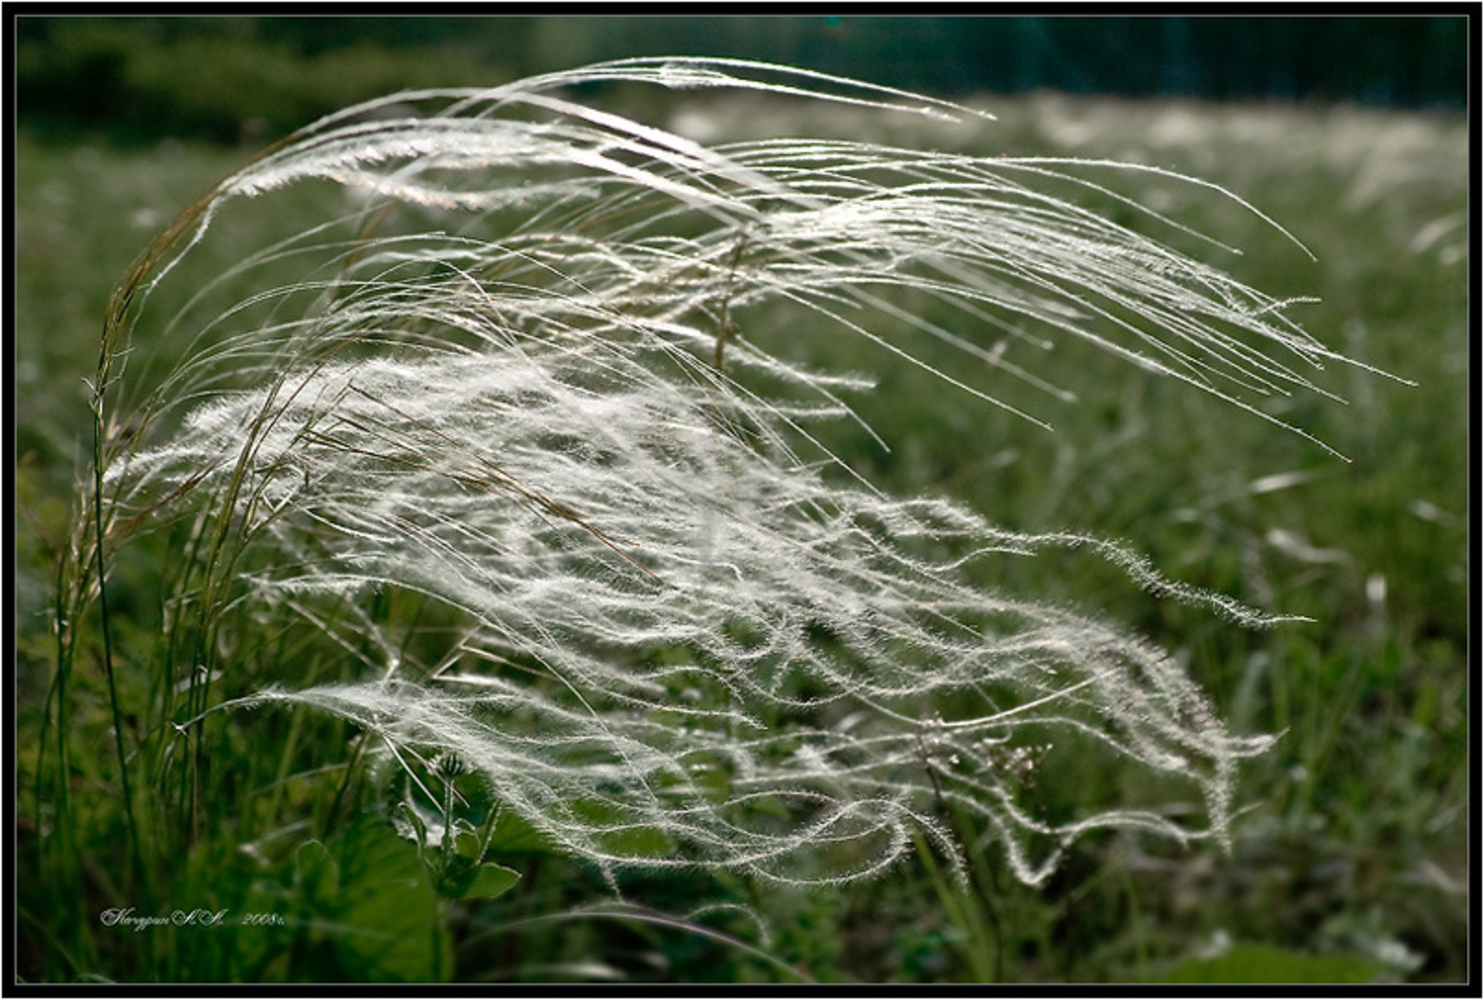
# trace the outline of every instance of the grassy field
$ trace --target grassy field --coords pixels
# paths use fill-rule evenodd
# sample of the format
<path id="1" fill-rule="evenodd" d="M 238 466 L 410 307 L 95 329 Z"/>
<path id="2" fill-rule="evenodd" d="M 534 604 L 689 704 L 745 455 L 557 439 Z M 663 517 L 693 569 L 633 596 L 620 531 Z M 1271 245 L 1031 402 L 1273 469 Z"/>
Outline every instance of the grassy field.
<path id="1" fill-rule="evenodd" d="M 726 875 L 635 878 L 619 902 L 590 870 L 506 825 L 495 832 L 499 862 L 522 875 L 512 890 L 469 902 L 436 891 L 409 845 L 354 820 L 375 807 L 376 782 L 353 780 L 348 725 L 302 712 L 223 715 L 211 743 L 214 796 L 169 858 L 151 857 L 140 880 L 119 863 L 128 841 L 107 687 L 96 649 L 77 649 L 61 714 L 49 696 L 60 668 L 52 595 L 90 445 L 87 391 L 108 291 L 156 229 L 244 156 L 241 150 L 169 142 L 145 148 L 17 135 L 17 716 L 19 972 L 26 979 L 306 981 L 342 978 L 517 980 L 1149 982 L 1164 979 L 1459 981 L 1465 976 L 1467 807 L 1467 141 L 1463 118 L 1345 108 L 1137 103 L 1040 95 L 985 101 L 1001 120 L 967 129 L 707 98 L 646 109 L 671 128 L 706 140 L 751 129 L 1000 154 L 1117 158 L 1194 174 L 1241 195 L 1300 239 L 1315 261 L 1250 213 L 1199 189 L 1147 178 L 1118 189 L 1244 253 L 1179 243 L 1277 297 L 1315 296 L 1291 311 L 1318 340 L 1415 385 L 1339 366 L 1319 381 L 1348 402 L 1280 398 L 1270 410 L 1347 456 L 1075 345 L 1059 344 L 1049 363 L 1074 404 L 1008 379 L 994 393 L 1054 425 L 1054 433 L 947 393 L 934 380 L 847 341 L 781 340 L 815 363 L 878 374 L 878 388 L 856 406 L 892 443 L 889 453 L 844 423 L 826 444 L 890 493 L 945 493 L 1009 529 L 1076 530 L 1128 541 L 1170 576 L 1267 610 L 1311 618 L 1258 633 L 1142 593 L 1116 571 L 1074 551 L 996 567 L 990 586 L 1076 607 L 1148 635 L 1187 664 L 1237 732 L 1282 732 L 1276 750 L 1244 767 L 1232 854 L 1111 834 L 1081 840 L 1049 883 L 1031 889 L 1011 879 L 993 845 L 976 853 L 973 889 L 945 879 L 931 853 L 889 876 L 810 893 Z M 118 698 L 128 741 L 139 741 L 160 667 L 150 659 L 177 532 L 160 531 L 118 569 Z M 1037 793 L 1050 805 L 1124 794 L 1121 770 L 1090 754 L 1083 771 L 1042 775 Z M 235 238 L 256 247 L 297 230 L 303 191 L 231 219 Z M 135 918 L 197 910 L 264 914 L 264 927 L 144 926 L 115 918 L 132 907 Z M 194 261 L 204 279 L 232 265 L 233 242 L 217 240 Z M 924 358 L 956 374 L 967 362 L 927 344 Z M 143 341 L 129 360 L 131 378 L 158 363 Z M 365 927 L 393 930 L 400 944 L 386 949 Z"/>

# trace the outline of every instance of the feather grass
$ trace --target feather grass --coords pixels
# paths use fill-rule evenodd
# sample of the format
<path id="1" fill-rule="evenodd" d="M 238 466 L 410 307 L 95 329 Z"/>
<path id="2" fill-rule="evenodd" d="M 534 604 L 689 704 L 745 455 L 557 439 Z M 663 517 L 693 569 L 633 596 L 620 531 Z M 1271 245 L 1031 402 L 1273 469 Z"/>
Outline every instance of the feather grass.
<path id="1" fill-rule="evenodd" d="M 1347 360 L 1302 332 L 1280 302 L 1051 190 L 1132 205 L 1111 186 L 1128 165 L 1040 158 L 984 158 L 853 142 L 777 138 L 708 147 L 561 96 L 575 86 L 610 81 L 735 88 L 949 118 L 980 116 L 969 108 L 813 73 L 735 60 L 624 60 L 494 88 L 410 92 L 362 105 L 313 124 L 227 178 L 190 208 L 142 255 L 111 303 L 95 386 L 97 473 L 77 542 L 105 600 L 109 566 L 132 535 L 172 516 L 198 518 L 199 552 L 181 578 L 179 640 L 192 668 L 186 698 L 163 712 L 183 734 L 222 708 L 301 705 L 355 723 L 416 778 L 417 762 L 451 754 L 484 776 L 498 804 L 606 873 L 715 866 L 788 883 L 833 882 L 877 873 L 913 855 L 917 836 L 958 857 L 943 805 L 988 823 L 1021 881 L 1041 883 L 1079 835 L 1108 827 L 1228 843 L 1236 767 L 1272 739 L 1230 734 L 1185 668 L 1148 642 L 1086 615 L 970 585 L 968 565 L 1078 546 L 1125 568 L 1133 584 L 1261 628 L 1282 619 L 1166 579 L 1128 547 L 1080 534 L 1016 534 L 943 499 L 886 497 L 820 442 L 822 422 L 859 419 L 848 403 L 873 381 L 788 360 L 791 337 L 858 336 L 892 362 L 922 366 L 970 400 L 1006 407 L 978 376 L 921 361 L 914 337 L 947 341 L 981 369 L 1067 396 L 1054 377 L 1009 360 L 1011 349 L 1073 337 L 1308 437 L 1261 408 L 1271 396 L 1317 391 L 1316 371 Z M 323 181 L 341 214 L 250 256 L 150 336 L 171 371 L 154 385 L 123 378 L 145 301 L 239 201 Z M 1203 798 L 1205 818 L 1130 804 L 1048 819 L 1026 798 L 1030 771 L 1075 766 L 1087 746 Z M 356 656 L 345 680 L 303 684 L 289 662 L 246 668 L 218 626 L 229 608 L 266 632 L 298 625 Z M 367 613 L 370 596 L 393 591 L 426 598 L 459 623 L 446 633 Z M 287 272 L 295 274 L 221 307 L 226 291 Z"/>

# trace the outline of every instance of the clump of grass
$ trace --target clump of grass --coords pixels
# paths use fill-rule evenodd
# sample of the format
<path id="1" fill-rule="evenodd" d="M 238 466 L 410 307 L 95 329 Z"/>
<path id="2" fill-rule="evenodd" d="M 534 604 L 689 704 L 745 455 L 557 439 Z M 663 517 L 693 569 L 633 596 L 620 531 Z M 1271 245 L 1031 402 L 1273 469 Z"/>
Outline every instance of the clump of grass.
<path id="1" fill-rule="evenodd" d="M 1044 348 L 1070 337 L 1272 422 L 1264 398 L 1323 389 L 1311 375 L 1338 357 L 1285 317 L 1287 305 L 1084 205 L 1090 196 L 1184 236 L 1197 235 L 1116 193 L 1120 170 L 1209 187 L 1167 172 L 1106 162 L 973 156 L 790 137 L 705 146 L 563 96 L 602 82 L 758 89 L 774 96 L 952 118 L 978 114 L 957 105 L 797 70 L 729 60 L 625 60 L 488 89 L 416 91 L 358 106 L 309 126 L 216 185 L 145 251 L 110 303 L 94 388 L 95 466 L 61 599 L 59 661 L 69 659 L 72 630 L 96 602 L 108 672 L 110 580 L 135 537 L 167 526 L 187 541 L 164 589 L 157 697 L 133 748 L 116 720 L 121 772 L 149 768 L 153 823 L 191 828 L 216 713 L 293 704 L 349 721 L 433 803 L 453 803 L 428 761 L 456 759 L 483 777 L 493 802 L 617 883 L 621 872 L 714 866 L 787 883 L 832 882 L 882 871 L 929 842 L 957 867 L 964 847 L 945 815 L 972 815 L 989 826 L 1017 878 L 1039 884 L 1079 835 L 1112 826 L 1188 841 L 1228 841 L 1236 768 L 1272 739 L 1230 732 L 1187 669 L 1153 644 L 1085 613 L 970 585 L 968 567 L 1075 546 L 1112 561 L 1157 597 L 1203 603 L 1246 628 L 1282 620 L 1164 578 L 1127 546 L 1081 534 L 1014 533 L 944 499 L 885 496 L 821 443 L 826 421 L 859 421 L 849 402 L 872 387 L 869 373 L 819 371 L 791 355 L 796 337 L 856 336 L 885 363 L 925 366 L 913 346 L 928 337 L 962 349 L 964 370 L 930 369 L 966 405 L 997 405 L 995 379 L 1020 378 L 1065 399 Z M 329 217 L 245 259 L 163 324 L 145 320 L 149 295 L 240 202 L 321 183 Z M 1091 802 L 1078 814 L 1046 815 L 1027 776 L 1076 763 L 1092 751 L 1146 772 L 1151 802 Z"/>

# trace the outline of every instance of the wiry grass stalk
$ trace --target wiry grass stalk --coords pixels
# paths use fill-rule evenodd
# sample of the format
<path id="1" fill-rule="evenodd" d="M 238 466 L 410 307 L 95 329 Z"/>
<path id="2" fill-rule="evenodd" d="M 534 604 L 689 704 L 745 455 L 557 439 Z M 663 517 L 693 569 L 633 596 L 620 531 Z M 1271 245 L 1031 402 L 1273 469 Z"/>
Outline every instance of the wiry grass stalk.
<path id="1" fill-rule="evenodd" d="M 106 681 L 115 748 L 119 770 L 119 781 L 134 878 L 143 892 L 148 892 L 139 827 L 129 775 L 130 764 L 124 743 L 124 726 L 115 677 L 107 585 L 107 571 L 105 545 L 104 460 L 104 403 L 110 380 L 111 356 L 106 350 L 101 358 L 92 396 L 93 422 L 93 501 L 91 507 L 97 589 L 96 593 L 101 641 L 101 664 Z M 59 732 L 64 720 L 59 717 Z M 66 763 L 64 755 L 58 763 Z"/>
<path id="2" fill-rule="evenodd" d="M 1053 191 L 1133 203 L 1086 172 L 1133 171 L 1210 187 L 1167 172 L 1100 162 L 972 157 L 853 142 L 776 138 L 708 146 L 561 97 L 573 85 L 620 80 L 683 88 L 724 86 L 945 118 L 977 114 L 959 106 L 811 73 L 729 60 L 626 60 L 491 89 L 416 91 L 359 106 L 310 126 L 217 185 L 148 250 L 115 297 L 99 370 L 107 376 L 133 336 L 143 300 L 240 200 L 325 181 L 337 216 L 246 259 L 149 336 L 152 350 L 177 359 L 163 381 L 121 387 L 122 419 L 105 424 L 100 380 L 94 513 L 100 589 L 106 574 L 103 550 L 173 514 L 205 513 L 190 597 L 196 616 L 188 702 L 169 711 L 203 754 L 202 718 L 222 706 L 302 705 L 353 722 L 405 767 L 449 753 L 481 772 L 499 805 L 605 872 L 719 866 L 782 882 L 834 881 L 883 871 L 925 839 L 959 862 L 939 805 L 988 825 L 1020 880 L 1040 883 L 1078 835 L 1110 826 L 1226 843 L 1236 766 L 1272 741 L 1228 733 L 1197 684 L 1160 649 L 1083 614 L 973 586 L 970 569 L 1070 546 L 1112 561 L 1156 596 L 1206 604 L 1244 627 L 1282 620 L 1166 579 L 1127 547 L 1077 533 L 1011 533 L 946 500 L 887 497 L 823 444 L 828 421 L 860 420 L 847 401 L 873 384 L 866 376 L 823 372 L 788 356 L 793 330 L 850 334 L 976 398 L 1008 409 L 977 375 L 922 360 L 919 337 L 959 347 L 978 370 L 1069 395 L 1015 356 L 1070 336 L 1272 421 L 1264 397 L 1322 390 L 1305 371 L 1346 360 L 1305 334 L 1274 299 Z M 1024 800 L 1026 769 L 1074 765 L 1087 745 L 1203 796 L 1203 823 L 1137 804 L 1051 819 Z M 303 627 L 350 662 L 340 680 L 307 683 L 290 663 L 249 663 L 220 653 L 225 614 L 263 630 Z M 368 594 L 419 594 L 459 623 L 451 633 L 367 614 Z M 226 306 L 216 297 L 255 279 L 291 272 Z M 105 426 L 136 427 L 131 436 L 104 440 Z"/>

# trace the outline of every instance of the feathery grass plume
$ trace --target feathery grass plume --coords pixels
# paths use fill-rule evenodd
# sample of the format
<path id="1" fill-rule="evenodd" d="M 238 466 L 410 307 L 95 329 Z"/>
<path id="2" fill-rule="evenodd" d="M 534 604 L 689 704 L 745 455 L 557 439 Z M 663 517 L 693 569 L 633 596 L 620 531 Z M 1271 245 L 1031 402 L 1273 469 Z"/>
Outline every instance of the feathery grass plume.
<path id="1" fill-rule="evenodd" d="M 1080 545 L 1125 567 L 1135 584 L 1260 627 L 1277 619 L 1164 579 L 1126 547 L 1079 535 L 1015 534 L 945 500 L 884 496 L 817 440 L 822 420 L 858 420 L 847 401 L 872 381 L 787 360 L 790 337 L 859 336 L 893 363 L 919 364 L 913 337 L 945 339 L 983 368 L 1058 391 L 1054 377 L 1010 364 L 1012 342 L 1074 336 L 1259 415 L 1263 395 L 1320 390 L 1305 373 L 1337 357 L 1283 316 L 1281 303 L 1049 190 L 1129 202 L 1093 176 L 1146 168 L 1034 158 L 988 158 L 833 140 L 775 138 L 708 146 L 573 101 L 572 87 L 606 81 L 759 89 L 772 95 L 963 119 L 976 111 L 880 87 L 750 61 L 630 59 L 488 89 L 416 91 L 361 105 L 311 125 L 218 184 L 144 254 L 114 299 L 97 380 L 99 427 L 131 427 L 101 444 L 97 527 L 111 562 L 130 534 L 171 515 L 196 518 L 170 621 L 193 671 L 165 711 L 179 733 L 222 705 L 302 704 L 356 723 L 405 768 L 450 753 L 484 776 L 497 803 L 602 870 L 721 866 L 781 881 L 834 881 L 883 870 L 925 836 L 955 855 L 945 805 L 988 823 L 1019 879 L 1040 882 L 1080 833 L 1123 826 L 1183 840 L 1227 837 L 1235 766 L 1271 740 L 1229 733 L 1183 667 L 1154 646 L 1080 613 L 969 585 L 966 565 Z M 237 201 L 323 181 L 331 213 L 207 285 L 170 324 L 138 329 L 143 301 Z M 1204 819 L 1137 803 L 1048 818 L 1027 798 L 1028 772 L 1076 764 L 1089 747 L 1204 797 Z M 345 669 L 330 679 L 236 652 L 243 629 L 219 627 L 229 611 L 268 635 L 295 629 L 344 654 Z M 172 361 L 163 379 L 124 380 L 121 362 L 129 341 Z M 974 377 L 932 369 L 971 400 L 1004 406 Z M 370 605 L 390 593 L 437 614 L 384 614 Z"/>

